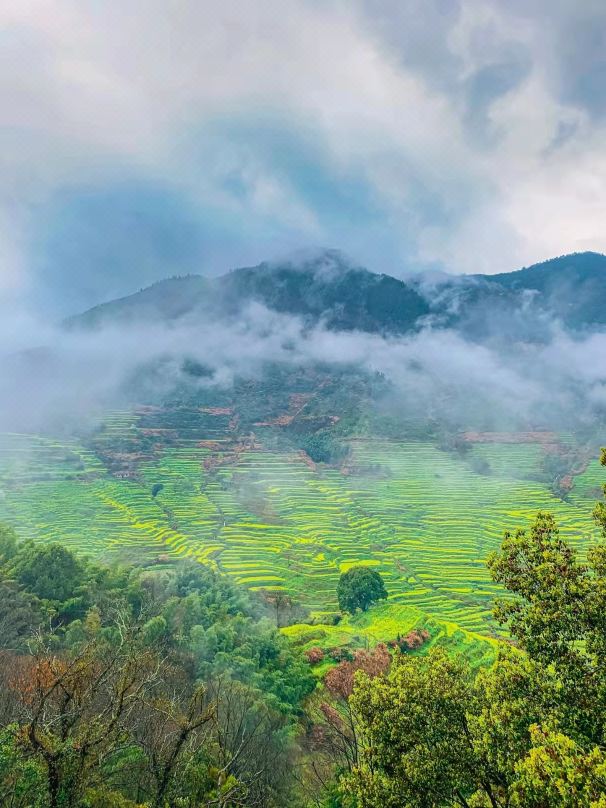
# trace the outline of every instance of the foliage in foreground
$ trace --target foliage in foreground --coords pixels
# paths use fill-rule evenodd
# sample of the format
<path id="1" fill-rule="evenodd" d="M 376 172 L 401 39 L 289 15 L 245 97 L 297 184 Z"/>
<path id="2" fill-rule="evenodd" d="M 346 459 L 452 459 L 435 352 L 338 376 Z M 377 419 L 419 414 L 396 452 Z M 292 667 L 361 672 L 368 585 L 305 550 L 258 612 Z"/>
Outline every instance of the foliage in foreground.
<path id="1" fill-rule="evenodd" d="M 606 544 L 599 544 L 589 552 L 587 563 L 581 563 L 574 550 L 561 539 L 552 516 L 540 513 L 530 530 L 506 534 L 501 550 L 488 560 L 492 575 L 512 595 L 497 602 L 494 615 L 507 628 L 516 645 L 504 645 L 494 666 L 473 678 L 466 663 L 436 648 L 423 658 L 397 655 L 385 677 L 358 673 L 350 704 L 359 744 L 357 761 L 341 779 L 343 804 L 369 808 L 556 808 L 603 808 L 606 804 Z M 600 507 L 595 514 L 606 531 L 606 511 Z"/>
<path id="2" fill-rule="evenodd" d="M 508 595 L 495 604 L 495 617 L 508 631 L 512 641 L 502 644 L 496 663 L 474 676 L 465 660 L 435 648 L 423 657 L 414 643 L 396 643 L 392 653 L 385 644 L 344 657 L 325 676 L 323 689 L 311 698 L 315 683 L 308 666 L 275 630 L 286 605 L 274 597 L 269 603 L 272 621 L 265 619 L 264 605 L 201 565 L 184 563 L 168 570 L 104 567 L 89 563 L 57 545 L 19 544 L 11 530 L 0 529 L 0 804 L 18 808 L 208 808 L 300 806 L 306 793 L 314 806 L 336 808 L 606 808 L 606 542 L 593 547 L 585 562 L 560 537 L 553 517 L 540 513 L 530 530 L 506 534 L 501 550 L 488 560 L 492 575 Z M 382 580 L 373 570 L 357 567 L 342 576 L 341 607 L 355 612 L 386 596 Z M 594 513 L 606 536 L 606 506 L 599 505 Z M 308 729 L 303 753 L 298 744 L 302 727 Z"/>
<path id="3" fill-rule="evenodd" d="M 316 686 L 305 661 L 294 653 L 246 594 L 201 565 L 184 563 L 169 571 L 105 568 L 77 558 L 60 546 L 19 545 L 11 530 L 0 530 L 0 624 L 4 629 L 0 639 L 0 804 L 17 808 L 168 808 L 200 808 L 204 806 L 281 806 L 290 803 L 293 780 L 291 772 L 296 749 L 295 730 L 302 701 Z"/>

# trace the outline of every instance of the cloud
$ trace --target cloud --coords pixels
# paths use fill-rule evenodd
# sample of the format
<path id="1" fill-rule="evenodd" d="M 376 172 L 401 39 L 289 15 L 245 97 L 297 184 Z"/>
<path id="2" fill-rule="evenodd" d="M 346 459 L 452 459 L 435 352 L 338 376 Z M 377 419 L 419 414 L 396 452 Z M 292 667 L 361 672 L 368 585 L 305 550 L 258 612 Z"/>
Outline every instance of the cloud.
<path id="1" fill-rule="evenodd" d="M 388 337 L 360 332 L 333 332 L 320 324 L 312 328 L 297 318 L 272 311 L 257 303 L 250 303 L 232 317 L 183 319 L 172 325 L 135 322 L 105 327 L 97 331 L 68 331 L 41 326 L 35 319 L 5 322 L 6 332 L 0 334 L 5 351 L 0 360 L 0 431 L 40 431 L 67 434 L 94 426 L 109 410 L 129 408 L 134 402 L 159 403 L 190 385 L 213 386 L 229 395 L 235 379 L 262 378 L 270 362 L 293 369 L 325 365 L 353 368 L 356 373 L 383 374 L 390 386 L 390 394 L 378 405 L 400 416 L 434 421 L 452 429 L 472 428 L 489 430 L 547 428 L 569 431 L 590 424 L 594 430 L 606 411 L 606 333 L 594 333 L 582 338 L 566 334 L 555 321 L 545 321 L 540 341 L 515 344 L 494 318 L 492 331 L 481 344 L 450 329 L 427 329 L 406 337 Z M 200 378 L 193 378 L 184 371 L 184 358 L 200 363 L 208 371 Z M 23 334 L 42 347 L 33 348 L 24 342 Z"/>
<path id="2" fill-rule="evenodd" d="M 606 205 L 606 135 L 603 43 L 606 18 L 601 2 L 486 0 L 357 0 L 237 2 L 230 0 L 195 2 L 59 0 L 9 0 L 0 10 L 3 47 L 0 65 L 0 166 L 1 294 L 49 296 L 77 308 L 178 270 L 216 272 L 312 244 L 342 247 L 373 268 L 397 273 L 430 265 L 456 272 L 501 271 L 575 249 L 606 250 L 602 213 Z M 98 200 L 94 212 L 103 249 L 90 238 L 86 200 Z M 171 246 L 171 229 L 193 248 Z"/>

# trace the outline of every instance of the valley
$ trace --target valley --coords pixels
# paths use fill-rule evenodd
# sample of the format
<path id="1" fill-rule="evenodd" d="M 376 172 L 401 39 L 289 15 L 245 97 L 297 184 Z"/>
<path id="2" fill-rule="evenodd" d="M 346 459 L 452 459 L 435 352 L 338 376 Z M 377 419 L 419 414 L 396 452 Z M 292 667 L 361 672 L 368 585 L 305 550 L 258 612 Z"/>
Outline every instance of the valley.
<path id="1" fill-rule="evenodd" d="M 0 216 L 0 808 L 606 808 L 606 2 L 530 3 L 468 0 L 321 2 L 78 2 L 74 0 L 10 0 L 0 8 L 3 51 Z"/>
<path id="2" fill-rule="evenodd" d="M 14 526 L 20 535 L 41 542 L 61 541 L 67 548 L 104 560 L 120 560 L 158 567 L 189 556 L 231 577 L 237 583 L 270 597 L 280 591 L 297 603 L 298 612 L 280 617 L 285 633 L 304 646 L 362 645 L 392 638 L 413 628 L 427 626 L 432 637 L 463 648 L 469 658 L 483 661 L 498 633 L 491 616 L 492 602 L 499 589 L 491 580 L 485 558 L 499 546 L 504 530 L 528 524 L 540 510 L 553 513 L 565 539 L 582 550 L 599 535 L 590 514 L 604 476 L 596 457 L 578 466 L 564 498 L 556 495 L 541 477 L 546 458 L 565 451 L 569 437 L 548 432 L 463 434 L 464 446 L 447 451 L 428 440 L 350 437 L 348 458 L 340 465 L 315 464 L 303 451 L 276 447 L 259 435 L 239 436 L 230 431 L 231 410 L 225 407 L 195 414 L 185 408 L 179 415 L 180 430 L 171 429 L 170 413 L 149 407 L 110 414 L 92 436 L 64 441 L 31 434 L 4 434 L 1 441 L 0 520 Z M 389 598 L 369 613 L 341 619 L 335 598 L 338 575 L 354 565 L 370 565 L 383 575 Z"/>
<path id="3" fill-rule="evenodd" d="M 95 559 L 161 571 L 192 558 L 260 596 L 281 630 L 301 649 L 367 648 L 421 628 L 430 634 L 425 646 L 436 643 L 459 649 L 475 667 L 490 660 L 503 633 L 493 618 L 494 598 L 501 593 L 487 567 L 488 556 L 500 546 L 505 531 L 528 526 L 539 511 L 552 513 L 564 539 L 583 553 L 600 535 L 591 514 L 604 482 L 598 452 L 606 440 L 603 374 L 585 362 L 585 352 L 600 348 L 602 321 L 592 302 L 603 297 L 606 257 L 595 253 L 571 254 L 505 275 L 397 279 L 358 267 L 337 251 L 327 250 L 301 262 L 265 263 L 216 277 L 190 275 L 170 278 L 67 319 L 51 350 L 20 353 L 13 363 L 13 385 L 36 391 L 21 408 L 13 406 L 0 441 L 0 521 L 13 526 L 21 537 L 45 544 L 56 542 Z M 366 612 L 348 616 L 339 607 L 336 588 L 341 574 L 358 565 L 372 568 L 383 580 L 389 597 Z M 572 272 L 577 290 L 573 308 L 562 308 L 562 294 Z M 57 407 L 56 379 L 63 394 Z"/>

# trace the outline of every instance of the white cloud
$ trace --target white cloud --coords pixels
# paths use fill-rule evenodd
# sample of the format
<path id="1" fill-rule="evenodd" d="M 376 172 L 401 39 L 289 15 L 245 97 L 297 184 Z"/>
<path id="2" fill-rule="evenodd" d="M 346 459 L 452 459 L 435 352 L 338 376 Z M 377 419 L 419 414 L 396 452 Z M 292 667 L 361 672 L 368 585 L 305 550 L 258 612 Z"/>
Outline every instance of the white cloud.
<path id="1" fill-rule="evenodd" d="M 454 271 L 499 271 L 573 249 L 606 249 L 603 220 L 606 203 L 606 127 L 560 88 L 553 46 L 574 12 L 571 3 L 557 7 L 546 25 L 544 5 L 462 0 L 443 15 L 438 4 L 386 3 L 380 16 L 375 3 L 279 1 L 191 0 L 168 4 L 162 0 L 93 3 L 85 0 L 10 0 L 0 8 L 0 26 L 5 44 L 0 76 L 0 220 L 3 232 L 0 290 L 27 282 L 27 212 L 58 189 L 72 184 L 101 182 L 110 172 L 134 171 L 181 188 L 202 205 L 211 199 L 224 205 L 228 216 L 275 220 L 306 241 L 333 243 L 335 232 L 293 180 L 253 150 L 230 156 L 229 145 L 207 157 L 190 152 L 192 134 L 218 122 L 274 119 L 304 127 L 334 169 L 335 184 L 342 175 L 360 177 L 404 260 L 439 261 Z M 470 86 L 483 69 L 523 54 L 531 66 L 510 89 L 482 99 L 482 132 L 470 130 Z M 249 193 L 237 203 L 223 192 L 220 181 L 234 160 Z M 410 18 L 414 35 L 396 35 Z M 559 133 L 566 129 L 569 139 L 558 146 Z"/>

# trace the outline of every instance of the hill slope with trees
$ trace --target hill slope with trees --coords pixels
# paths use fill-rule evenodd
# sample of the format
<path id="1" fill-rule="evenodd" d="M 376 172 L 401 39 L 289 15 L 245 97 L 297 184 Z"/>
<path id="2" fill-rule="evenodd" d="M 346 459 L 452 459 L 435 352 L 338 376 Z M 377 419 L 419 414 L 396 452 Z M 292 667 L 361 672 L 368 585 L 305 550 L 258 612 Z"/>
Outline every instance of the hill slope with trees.
<path id="1" fill-rule="evenodd" d="M 321 324 L 334 331 L 358 331 L 396 335 L 414 331 L 426 322 L 463 329 L 468 334 L 484 335 L 489 324 L 505 328 L 499 317 L 514 317 L 525 325 L 524 336 L 532 336 L 532 316 L 539 314 L 559 321 L 568 328 L 576 330 L 591 329 L 605 324 L 603 303 L 606 298 L 606 256 L 590 252 L 567 255 L 512 272 L 493 275 L 454 276 L 442 275 L 436 280 L 421 273 L 403 280 L 386 274 L 376 274 L 354 264 L 336 250 L 328 250 L 300 262 L 263 263 L 254 267 L 238 269 L 219 277 L 195 275 L 166 279 L 127 297 L 102 304 L 66 321 L 69 328 L 97 328 L 110 325 L 186 321 L 193 324 L 202 317 L 219 321 L 237 317 L 246 306 L 256 302 L 277 313 L 298 316 L 308 325 Z"/>
<path id="2" fill-rule="evenodd" d="M 307 663 L 263 617 L 263 605 L 200 564 L 182 563 L 163 571 L 133 567 L 104 567 L 75 556 L 60 546 L 21 543 L 8 527 L 0 530 L 0 795 L 10 808 L 198 808 L 214 806 L 361 808 L 603 808 L 606 804 L 606 641 L 606 542 L 595 543 L 584 562 L 561 537 L 552 515 L 540 512 L 530 528 L 505 534 L 501 548 L 488 559 L 489 570 L 504 592 L 495 605 L 495 618 L 509 631 L 493 665 L 474 673 L 465 659 L 436 646 L 424 654 L 425 632 L 412 632 L 400 642 L 334 657 L 317 685 Z M 606 537 L 606 506 L 600 502 L 593 515 Z M 323 654 L 306 654 L 311 665 L 323 662 Z"/>

